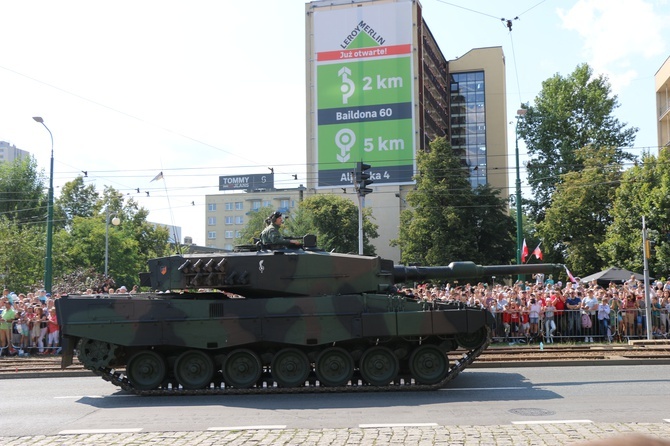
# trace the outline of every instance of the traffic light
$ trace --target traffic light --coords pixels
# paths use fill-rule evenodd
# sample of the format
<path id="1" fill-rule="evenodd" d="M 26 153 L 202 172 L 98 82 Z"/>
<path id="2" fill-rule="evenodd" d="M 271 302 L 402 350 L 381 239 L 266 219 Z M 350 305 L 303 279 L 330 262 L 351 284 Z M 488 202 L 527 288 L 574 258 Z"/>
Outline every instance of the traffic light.
<path id="1" fill-rule="evenodd" d="M 653 257 L 656 253 L 655 246 L 656 246 L 656 242 L 652 240 L 646 239 L 645 254 L 647 259 L 649 259 Z"/>
<path id="2" fill-rule="evenodd" d="M 364 196 L 374 191 L 368 187 L 374 181 L 370 179 L 371 176 L 369 172 L 367 172 L 371 167 L 370 165 L 362 162 L 357 162 L 355 173 L 356 187 L 359 195 Z"/>

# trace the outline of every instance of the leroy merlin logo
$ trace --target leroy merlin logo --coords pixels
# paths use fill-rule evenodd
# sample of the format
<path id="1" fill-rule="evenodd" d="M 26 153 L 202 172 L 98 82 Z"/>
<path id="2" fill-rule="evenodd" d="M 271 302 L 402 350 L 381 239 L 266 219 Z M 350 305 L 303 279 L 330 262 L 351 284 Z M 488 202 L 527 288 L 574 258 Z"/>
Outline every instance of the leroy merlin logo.
<path id="1" fill-rule="evenodd" d="M 367 48 L 382 45 L 387 41 L 368 24 L 362 20 L 353 28 L 340 45 L 342 49 Z"/>

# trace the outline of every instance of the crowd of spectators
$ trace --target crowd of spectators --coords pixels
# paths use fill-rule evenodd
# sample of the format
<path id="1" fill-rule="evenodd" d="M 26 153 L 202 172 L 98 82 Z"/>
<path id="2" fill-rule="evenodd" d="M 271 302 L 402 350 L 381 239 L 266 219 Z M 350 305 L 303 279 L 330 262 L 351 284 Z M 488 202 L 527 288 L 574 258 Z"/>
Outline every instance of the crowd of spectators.
<path id="1" fill-rule="evenodd" d="M 550 343 L 567 340 L 588 342 L 620 340 L 647 337 L 646 306 L 643 284 L 633 276 L 621 285 L 611 283 L 605 287 L 594 282 L 588 283 L 554 282 L 552 275 L 535 274 L 530 282 L 519 281 L 512 285 L 483 283 L 471 284 L 446 283 L 442 286 L 420 284 L 413 288 L 403 288 L 401 292 L 416 300 L 456 302 L 489 310 L 495 316 L 494 340 L 502 342 L 541 342 Z M 52 295 L 42 290 L 36 293 L 16 294 L 5 288 L 0 299 L 0 355 L 50 354 L 59 352 L 59 327 L 54 303 L 59 294 Z M 670 280 L 654 282 L 650 289 L 651 330 L 654 337 L 670 337 Z M 125 286 L 114 288 L 112 284 L 104 284 L 96 289 L 89 288 L 82 294 L 135 294 L 138 290 L 136 285 L 129 292 Z"/>
<path id="2" fill-rule="evenodd" d="M 488 309 L 495 317 L 494 341 L 502 342 L 537 342 L 552 343 L 557 341 L 586 342 L 624 340 L 647 337 L 646 308 L 643 284 L 633 276 L 622 284 L 611 283 L 607 286 L 598 285 L 596 281 L 585 283 L 579 281 L 563 283 L 554 281 L 552 275 L 535 274 L 532 281 L 518 282 L 512 285 L 479 283 L 461 285 L 448 283 L 442 286 L 422 284 L 414 288 L 403 288 L 403 293 L 417 300 L 458 302 L 471 306 Z M 668 338 L 670 331 L 670 280 L 664 281 L 654 281 L 650 288 L 651 314 L 651 333 L 653 337 Z"/>
<path id="3" fill-rule="evenodd" d="M 51 294 L 42 289 L 36 293 L 18 294 L 12 292 L 8 289 L 4 288 L 0 302 L 0 355 L 27 355 L 31 354 L 40 355 L 55 354 L 60 352 L 59 328 L 55 306 L 55 300 L 60 297 L 58 293 Z M 126 287 L 113 288 L 113 283 L 106 283 L 99 287 L 87 289 L 83 294 L 135 294 L 139 290 L 135 285 L 129 292 Z"/>
<path id="4" fill-rule="evenodd" d="M 19 294 L 13 293 L 5 287 L 0 302 L 2 309 L 0 316 L 0 353 L 8 355 L 25 354 L 32 350 L 35 354 L 44 354 L 55 353 L 59 348 L 59 327 L 54 302 L 55 297 L 41 289 L 38 293 Z"/>

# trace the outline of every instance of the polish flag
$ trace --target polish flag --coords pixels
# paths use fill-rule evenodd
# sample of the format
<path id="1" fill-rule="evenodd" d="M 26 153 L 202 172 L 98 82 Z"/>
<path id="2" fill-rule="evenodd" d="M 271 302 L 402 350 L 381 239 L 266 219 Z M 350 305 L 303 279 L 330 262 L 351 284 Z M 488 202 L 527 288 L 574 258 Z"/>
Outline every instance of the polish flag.
<path id="1" fill-rule="evenodd" d="M 521 262 L 524 263 L 525 263 L 526 258 L 529 256 L 529 251 L 526 242 L 525 238 L 524 238 L 522 247 L 521 258 Z"/>
<path id="2" fill-rule="evenodd" d="M 569 279 L 572 283 L 576 283 L 577 281 L 573 275 L 571 273 L 567 267 L 567 266 L 564 265 L 567 275 Z"/>
<path id="3" fill-rule="evenodd" d="M 537 259 L 541 260 L 543 259 L 543 255 L 541 250 L 540 247 L 541 241 L 537 246 L 532 253 Z"/>

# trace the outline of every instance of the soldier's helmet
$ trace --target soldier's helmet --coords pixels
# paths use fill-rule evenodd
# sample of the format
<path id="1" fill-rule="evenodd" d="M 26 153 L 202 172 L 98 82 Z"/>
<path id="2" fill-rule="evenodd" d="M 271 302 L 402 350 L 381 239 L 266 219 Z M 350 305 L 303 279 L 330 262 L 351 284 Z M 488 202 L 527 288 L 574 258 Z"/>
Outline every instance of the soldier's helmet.
<path id="1" fill-rule="evenodd" d="M 273 224 L 278 218 L 282 217 L 282 213 L 278 211 L 274 211 L 268 218 L 268 220 L 270 220 Z"/>

